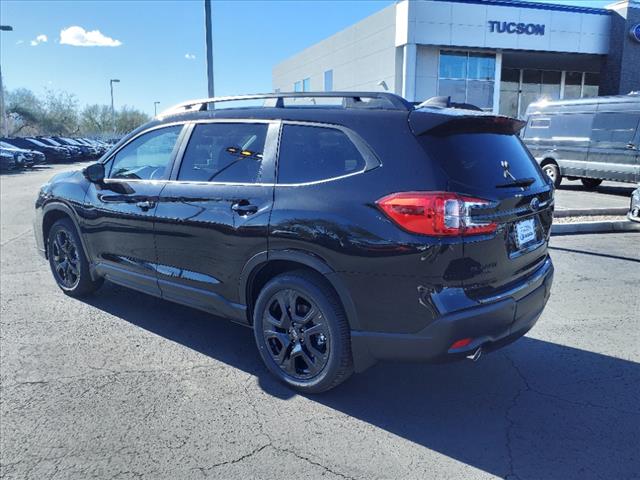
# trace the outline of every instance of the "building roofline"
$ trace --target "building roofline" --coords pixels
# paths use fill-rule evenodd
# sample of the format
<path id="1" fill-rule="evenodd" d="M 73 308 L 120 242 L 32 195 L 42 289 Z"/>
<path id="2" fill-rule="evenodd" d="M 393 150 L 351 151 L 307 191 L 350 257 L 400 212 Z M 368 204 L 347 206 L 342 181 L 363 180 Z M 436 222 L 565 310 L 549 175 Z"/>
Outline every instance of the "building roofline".
<path id="1" fill-rule="evenodd" d="M 490 5 L 503 6 L 521 8 L 527 8 L 543 10 L 562 11 L 566 12 L 602 15 L 611 15 L 611 10 L 605 8 L 601 8 L 577 6 L 554 4 L 535 2 L 527 2 L 519 0 L 435 0 L 438 1 L 443 2 Z"/>

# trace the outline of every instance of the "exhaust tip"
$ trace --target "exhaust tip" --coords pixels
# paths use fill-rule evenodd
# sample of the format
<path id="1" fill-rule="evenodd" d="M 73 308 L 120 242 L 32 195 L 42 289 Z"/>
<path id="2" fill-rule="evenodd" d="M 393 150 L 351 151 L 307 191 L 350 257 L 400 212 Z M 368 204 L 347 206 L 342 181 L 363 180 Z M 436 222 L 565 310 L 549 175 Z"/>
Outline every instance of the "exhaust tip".
<path id="1" fill-rule="evenodd" d="M 465 357 L 468 359 L 474 362 L 477 362 L 480 358 L 482 354 L 482 347 L 478 347 L 473 353 Z"/>

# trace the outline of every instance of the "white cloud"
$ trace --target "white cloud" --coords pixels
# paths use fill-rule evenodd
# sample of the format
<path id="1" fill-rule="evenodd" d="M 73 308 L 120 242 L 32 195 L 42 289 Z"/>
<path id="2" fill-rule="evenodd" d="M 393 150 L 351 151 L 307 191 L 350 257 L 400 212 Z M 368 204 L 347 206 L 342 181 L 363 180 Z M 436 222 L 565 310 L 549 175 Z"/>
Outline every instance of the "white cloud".
<path id="1" fill-rule="evenodd" d="M 30 41 L 30 45 L 32 46 L 36 46 L 42 43 L 46 43 L 48 41 L 48 37 L 47 36 L 43 34 L 39 34 L 35 39 Z"/>
<path id="2" fill-rule="evenodd" d="M 87 31 L 83 28 L 79 26 L 72 26 L 60 31 L 60 44 L 75 46 L 86 47 L 98 46 L 101 47 L 117 47 L 123 44 L 122 42 L 114 39 L 103 34 L 98 30 Z"/>
<path id="3" fill-rule="evenodd" d="M 24 40 L 18 40 L 16 43 L 16 45 L 20 45 L 24 44 Z"/>
<path id="4" fill-rule="evenodd" d="M 185 57 L 186 59 L 190 60 L 194 60 L 196 58 L 195 54 L 187 53 L 186 52 Z"/>

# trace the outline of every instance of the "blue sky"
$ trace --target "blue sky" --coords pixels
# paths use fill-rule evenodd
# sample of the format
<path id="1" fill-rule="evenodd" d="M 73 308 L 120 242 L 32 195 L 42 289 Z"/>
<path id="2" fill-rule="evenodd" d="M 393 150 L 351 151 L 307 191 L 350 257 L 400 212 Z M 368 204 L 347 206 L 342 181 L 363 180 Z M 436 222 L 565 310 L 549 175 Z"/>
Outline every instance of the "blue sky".
<path id="1" fill-rule="evenodd" d="M 202 0 L 38 1 L 1 0 L 0 5 L 0 22 L 13 26 L 14 32 L 1 32 L 0 58 L 5 89 L 26 87 L 39 94 L 46 88 L 74 93 L 81 104 L 109 102 L 109 78 L 118 78 L 122 82 L 115 86 L 115 107 L 127 104 L 153 114 L 153 101 L 161 101 L 160 109 L 190 98 L 206 96 L 204 41 L 204 9 Z M 214 55 L 216 96 L 270 91 L 272 65 L 394 2 L 386 0 L 328 1 L 239 1 L 213 1 Z M 552 3 L 601 7 L 612 2 L 596 0 L 557 0 Z M 121 45 L 87 47 L 68 45 L 84 41 Z M 61 38 L 61 31 L 73 26 L 83 29 L 68 30 Z"/>

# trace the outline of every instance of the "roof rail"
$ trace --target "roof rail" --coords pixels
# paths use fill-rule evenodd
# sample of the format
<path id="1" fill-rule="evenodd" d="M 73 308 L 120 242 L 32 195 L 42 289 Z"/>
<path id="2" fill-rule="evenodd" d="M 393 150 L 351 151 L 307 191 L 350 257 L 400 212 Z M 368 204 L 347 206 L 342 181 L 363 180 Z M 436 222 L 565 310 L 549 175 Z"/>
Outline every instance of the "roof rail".
<path id="1" fill-rule="evenodd" d="M 306 98 L 310 99 L 321 98 L 342 98 L 342 108 L 383 109 L 387 109 L 409 111 L 413 109 L 413 105 L 403 98 L 395 94 L 387 92 L 286 92 L 282 93 L 255 94 L 197 99 L 180 103 L 165 110 L 157 116 L 161 117 L 187 111 L 203 111 L 208 109 L 208 105 L 227 102 L 265 99 L 264 107 L 285 108 L 284 98 Z M 362 100 L 369 99 L 369 101 Z"/>

